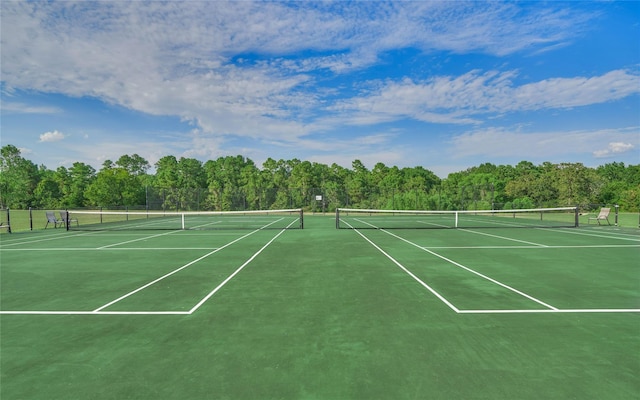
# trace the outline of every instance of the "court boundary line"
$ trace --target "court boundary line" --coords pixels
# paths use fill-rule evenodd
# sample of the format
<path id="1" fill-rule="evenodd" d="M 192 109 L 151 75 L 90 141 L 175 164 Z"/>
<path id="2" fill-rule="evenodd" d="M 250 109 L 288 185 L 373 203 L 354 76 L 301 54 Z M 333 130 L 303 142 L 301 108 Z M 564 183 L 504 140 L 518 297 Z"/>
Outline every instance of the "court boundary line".
<path id="1" fill-rule="evenodd" d="M 222 282 L 208 294 L 195 305 L 189 312 L 192 313 L 196 311 L 217 292 L 224 286 L 243 269 L 259 255 L 263 251 L 290 227 L 294 223 L 298 220 L 294 220 L 286 228 L 281 230 L 270 240 L 253 255 Z"/>
<path id="2" fill-rule="evenodd" d="M 75 248 L 39 248 L 17 249 L 4 249 L 3 251 L 13 252 L 17 252 L 42 251 L 69 251 L 73 252 L 78 251 L 129 251 L 133 250 L 135 251 L 152 250 L 156 251 L 161 250 L 211 250 L 216 248 L 208 247 L 125 247 L 115 248 L 107 247 L 103 248 L 85 247 L 77 247 Z"/>
<path id="3" fill-rule="evenodd" d="M 640 244 L 603 244 L 601 245 L 514 245 L 459 246 L 422 246 L 423 248 L 434 249 L 541 249 L 552 249 L 575 248 L 587 249 L 612 248 L 639 248 Z M 118 248 L 106 247 L 94 248 L 96 247 L 76 247 L 72 248 L 45 248 L 1 249 L 0 251 L 15 252 L 44 251 L 55 251 L 59 252 L 68 251 L 138 251 L 151 250 L 155 251 L 164 250 L 212 250 L 212 247 L 122 247 Z"/>
<path id="4" fill-rule="evenodd" d="M 515 314 L 522 313 L 636 313 L 640 312 L 640 309 L 558 309 L 554 310 L 548 309 L 465 309 L 458 312 L 461 314 L 507 314 L 511 313 Z"/>
<path id="5" fill-rule="evenodd" d="M 465 270 L 495 284 L 522 296 L 549 309 L 557 310 L 557 308 L 538 299 L 530 295 L 494 279 L 488 276 L 474 270 L 448 258 L 408 240 L 388 231 L 384 229 L 377 229 L 402 241 L 443 260 L 455 266 Z M 372 226 L 374 226 L 364 221 L 360 221 L 361 222 Z"/>
<path id="6" fill-rule="evenodd" d="M 407 273 L 429 290 L 458 314 L 550 314 L 593 313 L 599 314 L 616 313 L 640 313 L 640 309 L 459 309 L 437 292 L 410 272 L 396 260 L 356 229 L 353 229 L 366 240 Z M 220 288 L 216 288 L 198 303 L 197 307 L 191 311 L 109 311 L 103 310 L 99 311 L 61 310 L 44 310 L 38 311 L 28 310 L 0 311 L 0 315 L 190 315 L 208 300 Z M 548 246 L 544 247 L 536 246 L 467 246 L 454 248 L 524 248 L 538 249 L 584 247 L 589 248 L 612 247 L 640 247 L 640 245 L 594 245 L 588 246 L 578 245 L 576 246 Z M 241 269 L 247 265 L 272 242 L 283 233 L 283 229 L 238 269 Z M 625 240 L 636 240 L 631 239 L 575 232 L 562 228 L 562 233 L 579 234 Z M 104 250 L 154 250 L 151 248 L 105 248 Z M 0 250 L 15 251 L 53 250 L 51 249 L 2 249 Z M 7 245 L 26 244 L 43 241 L 39 239 L 34 241 L 24 241 L 20 243 L 7 243 Z M 94 251 L 98 248 L 80 248 L 76 249 L 55 249 L 58 250 L 89 250 Z M 69 236 L 65 234 L 43 240 L 53 240 Z M 86 232 L 72 236 L 80 236 L 92 234 L 99 232 Z M 429 252 L 426 247 L 422 247 L 412 243 L 417 248 Z M 240 271 L 236 270 L 226 281 L 227 282 Z M 246 237 L 262 229 L 258 229 L 244 236 Z M 452 248 L 454 247 L 431 247 L 436 248 Z M 388 234 L 393 235 L 385 230 L 379 229 Z M 232 242 L 224 246 L 232 245 Z M 238 237 L 235 241 L 242 239 Z M 404 241 L 408 241 L 400 237 Z"/>
<path id="7" fill-rule="evenodd" d="M 257 232 L 262 230 L 262 228 L 255 230 L 236 239 L 184 265 L 132 291 L 100 307 L 94 310 L 96 312 L 108 307 L 140 291 L 145 289 L 158 282 L 186 268 L 235 243 Z M 268 226 L 279 221 L 275 221 L 265 226 Z"/>
<path id="8" fill-rule="evenodd" d="M 451 309 L 457 313 L 459 312 L 459 309 L 443 296 L 430 286 L 419 278 L 405 267 L 398 261 L 391 256 L 372 241 L 359 230 L 354 228 L 353 230 L 356 232 L 370 244 L 401 269 L 424 287 L 446 305 Z M 347 224 L 353 228 L 348 222 L 344 222 Z"/>
<path id="9" fill-rule="evenodd" d="M 626 313 L 640 313 L 640 309 L 558 309 L 554 310 L 548 309 L 458 309 L 454 311 L 458 314 L 467 314 L 471 315 L 476 314 L 571 314 L 576 313 L 583 314 L 587 313 L 596 314 L 604 314 L 615 313 L 619 314 Z M 192 311 L 101 311 L 97 312 L 91 311 L 62 311 L 58 310 L 44 311 L 32 311 L 26 310 L 24 311 L 0 311 L 0 315 L 190 315 L 198 310 Z"/>
<path id="10" fill-rule="evenodd" d="M 213 251 L 159 278 L 123 296 L 92 311 L 75 311 L 53 310 L 0 310 L 0 315 L 191 315 L 196 311 L 218 291 L 242 270 L 283 233 L 288 230 L 288 227 L 281 230 L 238 268 L 220 284 L 216 288 L 210 292 L 193 307 L 188 311 L 107 311 L 103 310 L 119 301 L 136 293 L 169 276 L 174 274 L 219 251 L 259 231 L 263 230 L 263 228 L 257 229 L 232 241 L 221 247 L 217 248 Z M 294 220 L 289 226 L 298 221 Z M 279 220 L 267 225 L 268 226 L 279 221 Z M 117 250 L 115 249 L 106 249 L 109 250 Z"/>
<path id="11" fill-rule="evenodd" d="M 549 305 L 527 294 L 482 274 L 434 252 L 425 247 L 419 245 L 397 235 L 385 229 L 377 228 L 379 230 L 400 240 L 412 245 L 417 248 L 444 260 L 492 282 L 522 295 L 527 298 L 542 305 L 546 305 L 548 309 L 459 309 L 455 308 L 456 313 L 461 314 L 506 314 L 511 313 L 515 314 L 522 313 L 639 313 L 640 309 L 560 309 Z M 386 255 L 382 250 L 358 230 L 354 228 L 354 230 Z M 549 246 L 531 246 L 527 248 L 546 249 L 551 248 Z M 358 221 L 374 227 L 375 226 L 364 221 Z M 634 245 L 624 247 L 638 247 Z M 519 246 L 509 246 L 510 248 Z"/>

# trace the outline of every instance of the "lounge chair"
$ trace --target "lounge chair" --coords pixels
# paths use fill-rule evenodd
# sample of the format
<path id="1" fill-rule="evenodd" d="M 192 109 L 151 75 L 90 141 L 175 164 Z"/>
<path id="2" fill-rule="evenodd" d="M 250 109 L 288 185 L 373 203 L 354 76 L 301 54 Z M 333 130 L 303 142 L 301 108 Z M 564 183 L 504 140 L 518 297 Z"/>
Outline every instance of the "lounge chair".
<path id="1" fill-rule="evenodd" d="M 611 225 L 608 219 L 609 214 L 610 212 L 610 208 L 601 208 L 601 209 L 597 217 L 592 217 L 588 219 L 588 224 L 592 220 L 593 220 L 597 221 L 598 225 L 600 225 L 600 221 L 606 220 L 609 226 L 610 225 Z"/>
<path id="2" fill-rule="evenodd" d="M 67 211 L 60 211 L 59 213 L 61 218 L 63 222 L 63 224 L 66 224 L 68 220 L 69 223 L 75 222 L 77 227 L 79 224 L 78 219 L 74 218 L 69 219 Z"/>
<path id="3" fill-rule="evenodd" d="M 63 226 L 64 226 L 64 220 L 60 220 L 56 217 L 54 212 L 48 211 L 46 212 L 47 222 L 44 229 L 46 229 L 50 223 L 54 225 L 54 229 L 58 227 L 58 225 Z"/>

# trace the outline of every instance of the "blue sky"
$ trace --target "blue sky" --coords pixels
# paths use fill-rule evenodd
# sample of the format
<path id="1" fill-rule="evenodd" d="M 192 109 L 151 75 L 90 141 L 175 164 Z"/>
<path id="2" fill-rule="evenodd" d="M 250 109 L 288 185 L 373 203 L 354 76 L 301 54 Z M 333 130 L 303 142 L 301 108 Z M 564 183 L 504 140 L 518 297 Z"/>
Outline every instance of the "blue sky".
<path id="1" fill-rule="evenodd" d="M 613 162 L 640 164 L 640 2 L 467 2 L 459 1 L 423 2 L 193 2 L 29 2 L 1 1 L 1 142 L 19 147 L 24 157 L 53 169 L 80 161 L 99 169 L 105 160 L 136 153 L 153 163 L 166 154 L 203 160 L 238 154 L 251 158 L 260 167 L 267 158 L 298 159 L 349 167 L 356 158 L 371 168 L 378 162 L 401 167 L 423 166 L 442 177 L 484 163 L 516 165 L 519 161 L 579 162 L 591 167 Z"/>

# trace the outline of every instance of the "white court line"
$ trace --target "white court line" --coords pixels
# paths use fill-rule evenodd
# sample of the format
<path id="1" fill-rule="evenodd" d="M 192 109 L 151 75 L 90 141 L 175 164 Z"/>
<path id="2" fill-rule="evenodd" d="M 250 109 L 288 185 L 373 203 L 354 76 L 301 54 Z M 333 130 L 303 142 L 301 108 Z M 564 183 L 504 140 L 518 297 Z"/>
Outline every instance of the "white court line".
<path id="1" fill-rule="evenodd" d="M 483 246 L 422 246 L 423 249 L 429 248 L 430 249 L 543 249 L 560 249 L 581 248 L 585 249 L 596 248 L 635 248 L 640 247 L 640 243 L 639 245 L 561 245 L 555 246 L 551 245 L 545 246 L 531 246 Z"/>
<path id="2" fill-rule="evenodd" d="M 135 248 L 44 248 L 10 249 L 4 249 L 4 251 L 11 252 L 20 252 L 43 251 L 94 251 L 98 250 L 103 251 L 137 251 L 152 250 L 156 251 L 161 250 L 211 250 L 216 249 L 211 247 L 174 247 L 176 248 L 168 247 L 155 248 L 153 247 L 137 247 Z"/>
<path id="3" fill-rule="evenodd" d="M 0 314 L 9 315 L 189 315 L 189 311 L 102 311 L 98 312 L 94 311 L 0 311 Z"/>
<path id="4" fill-rule="evenodd" d="M 142 237 L 122 242 L 104 246 L 97 248 L 98 250 L 107 249 L 112 247 L 135 242 L 139 241 L 146 240 L 153 238 L 167 235 L 172 234 L 178 232 L 182 232 L 180 231 L 169 231 L 171 232 L 166 232 L 149 236 Z"/>
<path id="5" fill-rule="evenodd" d="M 541 309 L 535 310 L 531 309 L 520 310 L 516 309 L 496 310 L 489 309 L 487 310 L 460 310 L 459 314 L 497 314 L 520 313 L 636 313 L 640 312 L 640 309 L 557 309 L 553 310 L 549 309 Z"/>
<path id="6" fill-rule="evenodd" d="M 461 231 L 475 234 L 487 236 L 497 238 L 504 240 L 518 242 L 540 247 L 548 247 L 547 245 L 516 239 L 497 235 L 491 234 L 485 232 L 481 232 L 468 229 L 460 229 Z"/>
<path id="7" fill-rule="evenodd" d="M 467 310 L 459 309 L 454 306 L 426 284 L 420 280 L 411 273 L 398 262 L 382 250 L 358 230 L 354 229 L 358 234 L 364 238 L 381 252 L 413 277 L 448 305 L 458 314 L 506 314 L 529 313 L 635 313 L 640 312 L 640 309 L 560 309 L 553 307 L 519 291 L 483 275 L 449 259 L 409 241 L 383 229 L 380 230 L 412 245 L 466 270 L 491 281 L 497 284 L 524 296 L 542 305 L 548 307 L 548 309 L 532 309 L 520 310 L 516 309 L 510 310 Z M 567 246 L 506 246 L 505 248 L 512 248 L 517 247 L 538 249 L 543 248 L 554 247 L 563 248 Z M 591 246 L 569 246 L 567 247 L 593 247 Z M 625 247 L 637 247 L 633 245 L 627 246 L 619 245 Z M 612 247 L 620 247 L 616 245 Z"/>
<path id="8" fill-rule="evenodd" d="M 444 303 L 451 309 L 457 313 L 461 310 L 456 307 L 449 301 L 426 283 L 420 279 L 396 260 L 374 243 L 357 229 L 354 229 L 352 225 L 345 221 L 345 223 L 353 229 L 363 238 L 395 264 L 434 295 Z"/>
<path id="9" fill-rule="evenodd" d="M 463 265 L 450 259 L 399 236 L 384 229 L 378 229 L 381 231 L 405 242 L 413 246 L 439 258 L 447 262 L 483 278 L 493 283 L 511 291 L 552 310 L 557 310 L 557 308 L 546 303 L 517 289 L 489 277 Z"/>
<path id="10" fill-rule="evenodd" d="M 596 314 L 609 313 L 640 313 L 640 309 L 559 309 L 555 310 L 545 309 L 540 309 L 536 310 L 530 309 L 526 309 L 522 310 L 518 309 L 488 309 L 486 310 L 457 310 L 457 314 L 556 314 L 579 313 L 592 313 Z M 0 315 L 93 315 L 192 315 L 191 311 L 102 311 L 98 312 L 90 311 L 0 311 Z"/>
<path id="11" fill-rule="evenodd" d="M 265 249 L 277 238 L 283 233 L 294 223 L 299 220 L 295 220 L 289 224 L 287 228 L 283 229 L 268 242 L 251 257 L 243 264 L 237 269 L 221 283 L 208 294 L 189 311 L 191 313 L 195 312 L 199 308 L 210 298 L 225 285 L 235 276 L 247 265 L 254 259 Z"/>
<path id="12" fill-rule="evenodd" d="M 4 314 L 9 315 L 103 315 L 191 315 L 253 260 L 265 249 L 292 225 L 297 220 L 290 223 L 287 227 L 283 229 L 276 235 L 219 285 L 200 301 L 189 311 L 102 311 L 102 309 L 146 287 L 180 270 L 185 268 L 215 252 L 212 252 L 150 283 L 112 302 L 93 311 L 0 311 L 0 315 Z M 262 229 L 258 229 L 220 248 L 221 249 L 230 245 Z M 263 227 L 264 228 L 280 220 L 271 223 Z"/>
<path id="13" fill-rule="evenodd" d="M 9 249 L 4 249 L 4 247 L 19 245 L 36 243 L 45 241 L 49 241 L 53 240 L 73 238 L 80 236 L 85 236 L 100 233 L 96 231 L 91 232 L 75 233 L 70 234 L 65 232 L 64 234 L 58 234 L 52 237 L 51 236 L 44 238 L 40 238 L 22 241 L 13 241 L 9 243 L 4 244 L 3 242 L 0 246 L 0 251 Z"/>
<path id="14" fill-rule="evenodd" d="M 130 292 L 98 308 L 93 311 L 98 312 L 144 289 L 186 268 L 198 262 L 223 249 L 255 233 L 262 230 L 262 229 L 257 229 L 228 243 L 227 244 L 212 251 L 186 264 L 181 267 L 162 276 Z M 280 220 L 276 220 L 262 228 L 265 228 L 274 223 L 278 222 Z"/>
<path id="15" fill-rule="evenodd" d="M 584 236 L 597 237 L 609 239 L 623 240 L 627 241 L 640 242 L 640 237 L 634 237 L 631 235 L 624 234 L 620 233 L 615 233 L 616 236 L 610 235 L 595 234 L 586 232 L 579 231 L 573 230 L 576 228 L 571 228 L 569 229 L 552 229 L 548 231 L 550 232 L 568 234 L 580 235 Z M 632 236 L 632 237 L 620 237 L 620 235 L 628 236 Z M 542 227 L 538 229 L 543 229 Z"/>

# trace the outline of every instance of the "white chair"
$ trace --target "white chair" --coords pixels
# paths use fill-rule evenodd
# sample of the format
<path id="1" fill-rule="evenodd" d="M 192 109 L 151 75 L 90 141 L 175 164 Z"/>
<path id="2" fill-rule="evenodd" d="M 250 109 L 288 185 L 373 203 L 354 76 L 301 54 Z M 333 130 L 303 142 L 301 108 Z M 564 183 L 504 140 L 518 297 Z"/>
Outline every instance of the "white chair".
<path id="1" fill-rule="evenodd" d="M 597 221 L 598 225 L 600 225 L 600 221 L 605 220 L 607 221 L 608 225 L 611 225 L 608 219 L 608 217 L 610 213 L 610 208 L 601 208 L 600 212 L 597 217 L 592 217 L 588 219 L 588 224 L 592 220 L 593 220 Z"/>
<path id="2" fill-rule="evenodd" d="M 66 224 L 68 220 L 69 223 L 74 222 L 76 223 L 76 226 L 80 226 L 79 225 L 78 219 L 74 218 L 68 219 L 68 212 L 66 211 L 60 211 L 59 213 L 62 220 L 63 224 Z"/>
<path id="3" fill-rule="evenodd" d="M 47 222 L 44 229 L 46 229 L 51 222 L 54 226 L 55 229 L 59 226 L 57 225 L 63 226 L 64 224 L 64 220 L 60 220 L 56 217 L 54 212 L 50 211 L 46 211 Z"/>

